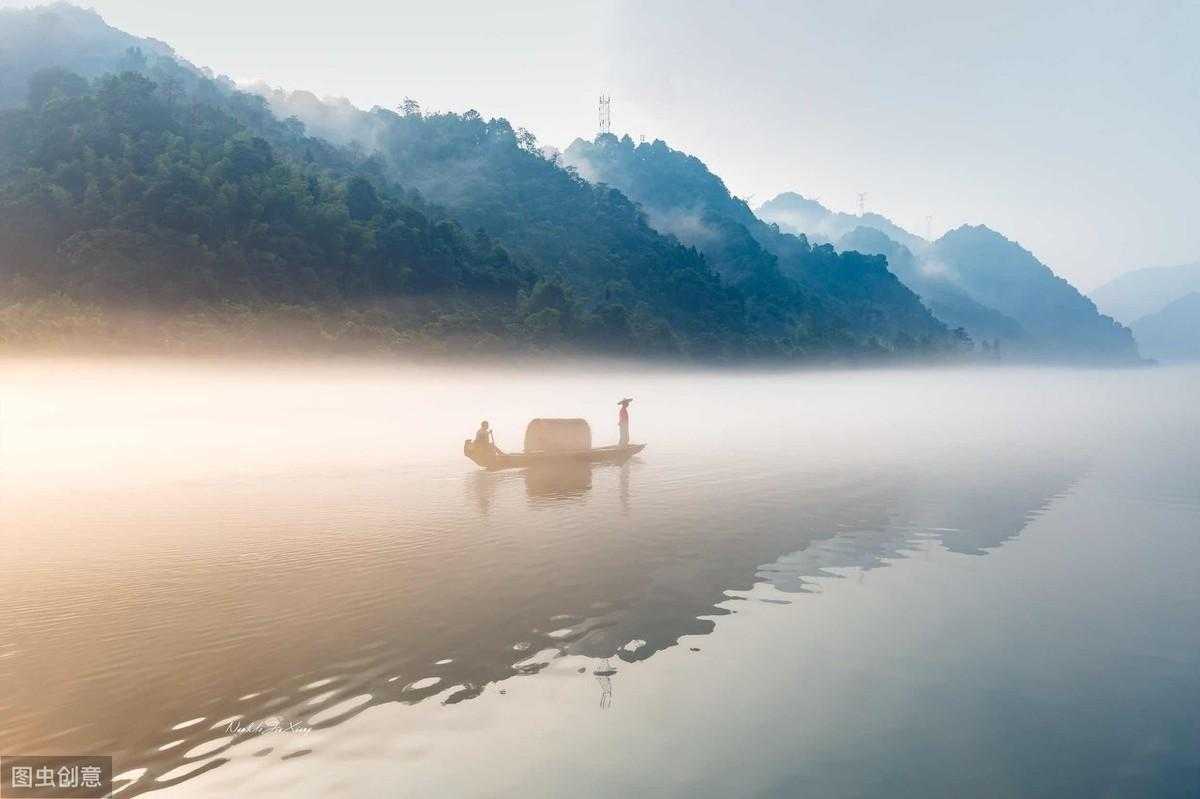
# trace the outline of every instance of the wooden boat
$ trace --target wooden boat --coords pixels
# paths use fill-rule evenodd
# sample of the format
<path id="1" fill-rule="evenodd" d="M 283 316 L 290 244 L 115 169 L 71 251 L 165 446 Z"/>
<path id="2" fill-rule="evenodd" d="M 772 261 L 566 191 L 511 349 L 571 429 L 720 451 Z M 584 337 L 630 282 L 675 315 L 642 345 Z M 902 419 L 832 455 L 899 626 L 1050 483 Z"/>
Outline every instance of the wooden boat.
<path id="1" fill-rule="evenodd" d="M 622 463 L 645 448 L 645 444 L 618 445 L 574 451 L 538 451 L 515 453 L 498 453 L 490 449 L 486 452 L 474 452 L 474 442 L 468 439 L 464 444 L 464 454 L 473 461 L 482 467 L 492 470 L 527 467 L 558 462 L 597 462 Z"/>
<path id="2" fill-rule="evenodd" d="M 525 451 L 518 453 L 503 453 L 492 447 L 476 447 L 472 439 L 464 441 L 464 454 L 477 464 L 490 470 L 530 467 L 558 463 L 623 463 L 645 448 L 645 444 L 618 445 L 595 448 L 591 447 L 591 431 L 586 421 L 581 419 L 534 419 L 528 425 L 525 438 Z"/>

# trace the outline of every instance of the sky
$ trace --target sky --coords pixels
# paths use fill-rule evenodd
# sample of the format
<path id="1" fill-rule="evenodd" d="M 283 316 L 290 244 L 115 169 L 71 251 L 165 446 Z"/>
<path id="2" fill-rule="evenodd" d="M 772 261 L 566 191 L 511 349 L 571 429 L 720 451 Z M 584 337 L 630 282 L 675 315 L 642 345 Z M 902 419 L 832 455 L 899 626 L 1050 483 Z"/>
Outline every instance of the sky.
<path id="1" fill-rule="evenodd" d="M 700 158 L 754 207 L 782 191 L 797 191 L 837 210 L 855 211 L 861 191 L 867 207 L 922 235 L 968 224 L 985 224 L 1014 239 L 1085 291 L 1128 269 L 1200 260 L 1200 44 L 1200 1 L 1167 0 L 1143 2 L 949 2 L 652 0 L 648 2 L 531 1 L 411 3 L 352 0 L 323 4 L 277 0 L 188 2 L 129 0 L 95 0 L 94 6 L 114 27 L 164 40 L 188 60 L 239 80 L 348 98 L 359 106 L 396 106 L 408 96 L 435 110 L 475 110 L 531 129 L 542 143 L 563 148 L 576 137 L 595 135 L 599 94 L 612 94 L 613 132 L 661 139 Z M 25 6 L 28 2 L 0 0 L 0 6 Z"/>

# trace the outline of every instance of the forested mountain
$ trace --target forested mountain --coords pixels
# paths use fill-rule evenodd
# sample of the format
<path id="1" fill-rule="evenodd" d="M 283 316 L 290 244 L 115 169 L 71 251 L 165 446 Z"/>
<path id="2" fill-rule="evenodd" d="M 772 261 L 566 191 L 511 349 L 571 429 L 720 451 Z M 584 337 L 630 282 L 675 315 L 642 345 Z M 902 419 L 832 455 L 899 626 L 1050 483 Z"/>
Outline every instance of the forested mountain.
<path id="1" fill-rule="evenodd" d="M 377 108 L 371 114 L 377 149 L 372 159 L 382 172 L 449 208 L 469 228 L 487 231 L 539 275 L 568 287 L 587 306 L 597 308 L 625 335 L 663 337 L 669 329 L 689 340 L 696 351 L 711 354 L 831 352 L 847 343 L 781 323 L 722 280 L 698 252 L 654 231 L 633 203 L 619 191 L 593 186 L 541 156 L 530 133 L 514 131 L 504 119 L 484 120 L 478 113 L 446 114 L 396 113 Z M 629 324 L 636 322 L 646 330 L 629 331 Z"/>
<path id="2" fill-rule="evenodd" d="M 0 163 L 0 246 L 15 254 L 0 267 L 7 304 L 0 319 L 9 341 L 29 334 L 30 321 L 53 328 L 51 297 L 84 326 L 130 310 L 198 320 L 199 328 L 219 327 L 229 315 L 301 317 L 320 340 L 437 343 L 476 348 L 584 349 L 711 358 L 835 358 L 945 352 L 957 343 L 927 315 L 912 320 L 872 303 L 874 295 L 902 290 L 877 260 L 814 250 L 808 282 L 786 278 L 757 241 L 739 230 L 752 252 L 741 269 L 726 270 L 736 253 L 712 262 L 699 249 L 655 229 L 635 203 L 614 187 L 593 185 L 540 152 L 532 134 L 475 114 L 423 114 L 414 102 L 395 112 L 319 101 L 310 94 L 263 91 L 269 103 L 175 57 L 168 46 L 113 30 L 94 13 L 62 4 L 0 15 L 0 49 L 10 61 L 1 103 L 29 102 L 4 113 Z M 797 238 L 789 245 L 810 252 L 806 242 Z"/>
<path id="3" fill-rule="evenodd" d="M 575 140 L 563 154 L 562 161 L 596 184 L 615 186 L 635 200 L 644 209 L 651 224 L 700 250 L 723 276 L 752 293 L 781 297 L 791 284 L 799 288 L 798 298 L 811 309 L 817 302 L 822 312 L 859 336 L 870 336 L 891 346 L 911 347 L 914 340 L 933 347 L 954 346 L 954 336 L 931 316 L 914 294 L 889 272 L 884 259 L 867 257 L 855 252 L 838 252 L 829 246 L 811 247 L 804 237 L 787 234 L 757 218 L 745 202 L 730 195 L 723 182 L 698 159 L 658 141 L 636 145 L 630 138 L 603 134 L 591 141 Z"/>
<path id="4" fill-rule="evenodd" d="M 793 192 L 785 192 L 761 205 L 755 213 L 762 219 L 777 225 L 783 231 L 807 236 L 811 241 L 836 243 L 844 236 L 860 227 L 876 230 L 902 245 L 916 256 L 922 254 L 930 244 L 927 240 L 909 232 L 882 215 L 866 212 L 860 216 L 833 211 L 816 201 Z"/>
<path id="5" fill-rule="evenodd" d="M 963 226 L 947 233 L 931 245 L 923 260 L 924 267 L 941 273 L 976 301 L 1017 321 L 1025 332 L 1025 349 L 1032 356 L 1054 359 L 1110 361 L 1135 361 L 1139 357 L 1132 333 L 1109 317 L 1099 314 L 1094 304 L 1018 244 L 983 226 Z"/>
<path id="6" fill-rule="evenodd" d="M 1142 350 L 1146 356 L 1167 361 L 1200 360 L 1200 292 L 1192 292 L 1169 303 L 1164 307 L 1134 322 L 1132 328 Z"/>
<path id="7" fill-rule="evenodd" d="M 258 97 L 220 90 L 200 78 L 193 94 L 180 95 L 133 71 L 89 82 L 70 72 L 54 70 L 35 74 L 28 107 L 0 114 L 0 247 L 7 255 L 0 270 L 3 292 L 20 303 L 0 318 L 10 339 L 36 300 L 55 295 L 86 305 L 87 311 L 188 312 L 213 325 L 229 307 L 304 310 L 334 316 L 313 335 L 381 346 L 438 343 L 466 349 L 530 348 L 576 349 L 633 354 L 684 354 L 700 358 L 797 355 L 800 350 L 749 315 L 742 293 L 724 284 L 695 251 L 654 233 L 626 197 L 555 171 L 560 196 L 536 196 L 549 215 L 545 231 L 524 232 L 524 218 L 505 228 L 502 206 L 483 184 L 463 186 L 480 204 L 464 206 L 535 257 L 529 261 L 564 280 L 538 280 L 536 272 L 480 228 L 469 234 L 443 211 L 391 182 L 381 161 L 307 137 L 296 120 L 279 122 Z M 556 170 L 539 156 L 522 150 L 508 124 L 465 117 L 411 119 L 408 124 L 480 134 L 470 140 L 517 160 L 513 172 Z M 589 250 L 561 216 L 565 207 L 604 249 Z M 854 354 L 855 342 L 829 340 L 816 354 Z M 421 145 L 447 146 L 447 142 L 422 134 Z"/>
<path id="8" fill-rule="evenodd" d="M 975 300 L 944 272 L 926 268 L 906 247 L 874 228 L 858 227 L 843 236 L 836 245 L 841 250 L 852 250 L 886 257 L 891 270 L 898 278 L 919 295 L 922 301 L 937 318 L 952 328 L 963 328 L 972 339 L 990 350 L 998 345 L 1005 351 L 1023 348 L 1029 344 L 1024 330 L 1016 320 Z"/>
<path id="9" fill-rule="evenodd" d="M 0 247 L 10 254 L 0 273 L 9 303 L 0 319 L 9 340 L 26 335 L 31 322 L 59 329 L 45 298 L 54 297 L 84 326 L 122 311 L 185 313 L 202 328 L 220 325 L 230 312 L 315 319 L 313 335 L 323 339 L 440 343 L 458 346 L 578 349 L 720 358 L 881 355 L 889 349 L 772 272 L 737 283 L 722 279 L 699 252 L 655 231 L 632 201 L 614 189 L 592 185 L 542 156 L 530 134 L 473 113 L 424 115 L 411 103 L 400 113 L 334 107 L 317 127 L 352 144 L 346 148 L 306 135 L 303 122 L 273 115 L 265 102 L 174 58 L 169 48 L 115 31 L 93 13 L 59 5 L 49 9 L 5 13 L 0 28 L 0 48 L 6 53 L 32 53 L 31 39 L 45 44 L 35 62 L 81 67 L 92 80 L 62 69 L 29 71 L 28 106 L 5 112 L 0 122 Z M 933 345 L 900 341 L 906 352 Z"/>
<path id="10" fill-rule="evenodd" d="M 297 115 L 320 132 L 374 152 L 385 173 L 451 209 L 458 218 L 488 231 L 541 274 L 564 281 L 581 297 L 625 308 L 652 301 L 639 285 L 662 269 L 663 259 L 680 259 L 679 241 L 690 258 L 700 257 L 743 299 L 752 349 L 810 355 L 828 353 L 927 352 L 958 348 L 959 342 L 927 314 L 904 287 L 890 278 L 882 264 L 855 256 L 842 257 L 830 248 L 814 253 L 803 239 L 778 234 L 720 187 L 730 215 L 710 215 L 709 229 L 721 229 L 721 235 L 703 243 L 680 227 L 664 223 L 651 206 L 630 204 L 625 186 L 593 184 L 541 151 L 529 131 L 513 131 L 505 120 L 484 120 L 477 114 L 424 114 L 412 103 L 399 113 L 379 108 L 356 114 L 344 104 L 321 102 L 308 93 L 285 93 L 259 87 L 278 115 Z M 747 221 L 806 259 L 809 269 L 804 281 L 781 269 L 779 261 L 739 220 Z M 718 330 L 729 325 L 719 309 L 707 326 Z M 900 299 L 890 305 L 874 302 L 889 291 Z M 597 197 L 606 211 L 597 214 Z"/>
<path id="11" fill-rule="evenodd" d="M 74 73 L 52 69 L 34 74 L 28 107 L 0 113 L 0 286 L 10 302 L 1 320 L 10 339 L 48 297 L 66 299 L 85 316 L 104 312 L 185 313 L 200 327 L 233 309 L 311 309 L 338 314 L 336 330 L 315 331 L 384 345 L 420 339 L 463 339 L 472 344 L 508 334 L 524 309 L 521 292 L 533 289 L 533 276 L 486 236 L 468 234 L 439 211 L 360 171 L 350 156 L 273 119 L 257 98 L 211 92 L 207 101 L 180 96 L 134 71 L 101 78 L 92 84 Z M 238 117 L 256 118 L 274 145 Z"/>
<path id="12" fill-rule="evenodd" d="M 1090 296 L 1102 311 L 1123 323 L 1131 325 L 1141 319 L 1162 309 L 1167 305 L 1193 292 L 1200 292 L 1200 262 L 1178 266 L 1145 268 L 1128 272 L 1090 292 Z"/>

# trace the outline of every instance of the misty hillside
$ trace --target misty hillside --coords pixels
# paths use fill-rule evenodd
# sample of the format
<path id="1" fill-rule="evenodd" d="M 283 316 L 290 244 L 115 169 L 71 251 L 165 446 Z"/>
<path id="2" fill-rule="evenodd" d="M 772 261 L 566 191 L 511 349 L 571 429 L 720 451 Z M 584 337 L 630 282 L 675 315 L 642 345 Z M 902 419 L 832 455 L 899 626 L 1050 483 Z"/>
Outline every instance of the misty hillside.
<path id="1" fill-rule="evenodd" d="M 65 308 L 74 330 L 97 324 L 111 330 L 119 312 L 168 313 L 207 331 L 232 315 L 300 317 L 316 339 L 401 346 L 413 342 L 473 348 L 583 349 L 619 353 L 679 354 L 701 358 L 878 356 L 895 349 L 910 354 L 948 348 L 952 342 L 908 336 L 893 340 L 872 333 L 886 326 L 840 316 L 773 269 L 725 280 L 698 251 L 654 230 L 638 207 L 618 190 L 591 184 L 543 156 L 531 134 L 474 114 L 424 114 L 412 103 L 400 113 L 317 103 L 300 93 L 287 98 L 336 142 L 310 136 L 297 117 L 175 58 L 169 48 L 114 31 L 92 12 L 60 6 L 4 14 L 0 51 L 30 54 L 42 42 L 24 91 L 9 88 L 8 109 L 0 119 L 0 248 L 9 253 L 0 276 L 6 300 L 0 331 L 10 342 L 63 327 L 54 310 Z M 71 34 L 41 38 L 46 27 Z"/>
<path id="2" fill-rule="evenodd" d="M 862 227 L 876 230 L 904 246 L 913 254 L 920 255 L 929 245 L 928 241 L 907 231 L 882 215 L 867 212 L 860 216 L 833 211 L 816 201 L 793 192 L 785 192 L 761 205 L 756 212 L 757 216 L 766 221 L 777 225 L 785 232 L 805 235 L 812 241 L 834 243 L 857 228 Z"/>
<path id="3" fill-rule="evenodd" d="M 1092 303 L 1023 248 L 985 227 L 963 227 L 950 232 L 932 244 L 911 234 L 880 215 L 866 214 L 862 217 L 831 212 L 818 203 L 794 193 L 786 193 L 763 205 L 757 212 L 782 228 L 811 231 L 818 237 L 845 230 L 835 241 L 838 249 L 885 255 L 893 272 L 920 297 L 936 318 L 952 328 L 963 327 L 974 341 L 1000 347 L 1002 353 L 1023 358 L 1131 361 L 1138 356 L 1128 330 L 1100 315 Z"/>
<path id="4" fill-rule="evenodd" d="M 153 39 L 137 37 L 107 25 L 95 11 L 61 2 L 29 9 L 0 9 L 0 107 L 16 107 L 25 103 L 30 78 L 39 70 L 49 67 L 64 68 L 88 78 L 121 71 L 154 69 L 158 58 L 176 62 L 175 53 L 169 45 Z"/>
<path id="5" fill-rule="evenodd" d="M 1161 309 L 1134 322 L 1132 328 L 1144 356 L 1167 361 L 1200 360 L 1200 292 L 1192 292 L 1171 302 Z"/>
<path id="6" fill-rule="evenodd" d="M 1093 303 L 1018 244 L 985 226 L 963 226 L 947 233 L 931 245 L 923 260 L 925 267 L 942 273 L 976 301 L 1017 321 L 1028 336 L 1028 344 L 1036 354 L 1050 358 L 1132 361 L 1138 358 L 1137 347 L 1129 330 L 1108 317 L 1100 314 Z"/>
<path id="7" fill-rule="evenodd" d="M 887 349 L 910 351 L 958 347 L 958 343 L 914 301 L 899 313 L 882 312 L 859 298 L 872 295 L 872 270 L 888 283 L 886 269 L 861 259 L 861 277 L 838 266 L 844 262 L 831 248 L 812 259 L 811 281 L 794 280 L 737 219 L 746 219 L 777 238 L 779 234 L 757 220 L 743 202 L 732 200 L 722 185 L 713 194 L 723 197 L 736 218 L 711 214 L 706 229 L 723 231 L 704 246 L 682 226 L 668 224 L 644 203 L 634 206 L 616 184 L 592 184 L 542 153 L 531 133 L 512 130 L 504 120 L 484 120 L 477 114 L 424 114 L 414 105 L 399 113 L 378 108 L 355 115 L 338 103 L 315 102 L 311 94 L 281 92 L 260 88 L 278 114 L 298 116 L 328 134 L 374 152 L 387 174 L 449 208 L 466 223 L 489 231 L 539 272 L 566 281 L 584 296 L 628 303 L 637 299 L 627 288 L 641 268 L 630 272 L 627 259 L 644 261 L 642 252 L 629 251 L 629 244 L 650 234 L 653 249 L 682 240 L 688 251 L 700 255 L 744 300 L 751 327 L 770 339 L 757 345 L 801 353 Z M 592 196 L 627 203 L 631 216 L 598 215 L 590 206 Z M 807 241 L 788 236 L 789 247 L 809 254 Z M 912 300 L 910 293 L 893 280 L 886 290 Z"/>
<path id="8" fill-rule="evenodd" d="M 350 121 L 351 140 L 361 147 L 372 146 L 371 160 L 383 175 L 403 183 L 445 207 L 471 229 L 483 230 L 503 243 L 518 259 L 543 277 L 561 282 L 583 301 L 620 317 L 651 314 L 668 320 L 674 329 L 693 340 L 695 347 L 716 353 L 728 351 L 786 354 L 849 353 L 869 345 L 865 338 L 853 339 L 840 321 L 807 313 L 810 307 L 779 291 L 765 291 L 753 281 L 724 280 L 697 251 L 655 231 L 638 208 L 621 191 L 592 185 L 543 156 L 530 133 L 515 130 L 503 119 L 486 120 L 476 113 L 423 114 L 416 108 L 401 114 L 377 108 Z M 287 110 L 297 110 L 292 98 Z"/>
<path id="9" fill-rule="evenodd" d="M 1200 292 L 1200 262 L 1178 266 L 1146 268 L 1125 273 L 1091 292 L 1090 296 L 1101 311 L 1126 324 L 1132 324 L 1192 292 Z"/>
<path id="10" fill-rule="evenodd" d="M 829 246 L 810 247 L 805 237 L 790 234 L 757 218 L 744 202 L 730 195 L 722 182 L 700 160 L 658 142 L 635 145 L 631 139 L 602 134 L 593 141 L 576 140 L 563 154 L 564 161 L 592 180 L 619 187 L 642 205 L 652 223 L 696 246 L 724 273 L 733 275 L 748 264 L 775 256 L 779 271 L 822 296 L 860 322 L 904 320 L 913 327 L 931 315 L 952 330 L 960 327 L 974 340 L 1019 358 L 1115 361 L 1136 361 L 1137 349 L 1128 330 L 1099 315 L 1091 302 L 1020 246 L 985 228 L 959 228 L 931 245 L 880 216 L 835 214 L 797 194 L 782 195 L 760 209 L 795 225 L 805 224 L 825 235 L 853 225 L 836 239 L 842 261 L 834 267 Z M 874 266 L 859 253 L 883 256 Z M 914 243 L 916 254 L 903 242 Z"/>
<path id="11" fill-rule="evenodd" d="M 946 273 L 926 268 L 906 247 L 874 228 L 858 227 L 843 236 L 837 243 L 838 250 L 852 250 L 886 257 L 891 270 L 898 278 L 919 295 L 922 301 L 935 317 L 952 328 L 963 328 L 974 341 L 991 345 L 1000 342 L 1004 350 L 1018 349 L 1027 345 L 1025 331 L 1015 319 L 980 303 L 953 282 Z"/>
<path id="12" fill-rule="evenodd" d="M 950 333 L 927 312 L 915 295 L 890 273 L 884 260 L 850 252 L 837 253 L 831 246 L 811 247 L 805 238 L 787 234 L 757 218 L 744 201 L 731 196 L 723 182 L 703 162 L 660 141 L 635 145 L 631 138 L 602 134 L 590 142 L 578 138 L 562 155 L 565 163 L 596 184 L 615 186 L 635 200 L 644 209 L 652 225 L 701 250 L 718 271 L 736 283 L 753 277 L 759 281 L 779 283 L 781 278 L 796 284 L 859 332 L 889 342 L 906 339 L 952 341 Z"/>

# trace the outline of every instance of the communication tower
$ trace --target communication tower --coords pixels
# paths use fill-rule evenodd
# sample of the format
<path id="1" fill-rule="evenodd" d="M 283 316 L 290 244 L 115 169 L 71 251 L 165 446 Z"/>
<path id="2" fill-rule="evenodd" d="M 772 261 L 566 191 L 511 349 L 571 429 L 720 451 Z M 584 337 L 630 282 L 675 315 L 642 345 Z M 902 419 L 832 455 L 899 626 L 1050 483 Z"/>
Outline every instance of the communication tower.
<path id="1" fill-rule="evenodd" d="M 599 98 L 599 132 L 603 134 L 611 132 L 611 96 L 602 94 Z"/>

